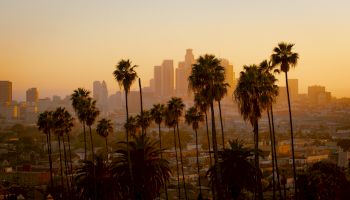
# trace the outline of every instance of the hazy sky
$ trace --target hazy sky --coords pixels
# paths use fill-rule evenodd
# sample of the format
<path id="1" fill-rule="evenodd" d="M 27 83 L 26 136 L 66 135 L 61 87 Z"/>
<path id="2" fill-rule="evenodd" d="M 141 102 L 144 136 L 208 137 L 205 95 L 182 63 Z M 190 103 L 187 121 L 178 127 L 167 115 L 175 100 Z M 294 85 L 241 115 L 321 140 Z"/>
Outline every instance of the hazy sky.
<path id="1" fill-rule="evenodd" d="M 129 58 L 138 66 L 137 71 L 146 86 L 153 75 L 153 66 L 161 63 L 163 59 L 174 59 L 175 64 L 184 59 L 185 49 L 192 48 L 196 57 L 205 53 L 212 53 L 220 57 L 229 59 L 233 64 L 237 76 L 243 65 L 258 63 L 269 56 L 274 46 L 280 41 L 295 42 L 295 51 L 301 55 L 298 67 L 291 70 L 290 77 L 299 79 L 301 93 L 307 92 L 307 85 L 322 84 L 337 97 L 345 96 L 350 97 L 350 0 L 215 0 L 171 0 L 107 1 L 69 0 L 65 1 L 31 0 L 0 0 L 0 79 L 13 81 L 14 99 L 24 99 L 25 90 L 31 87 L 38 87 L 41 98 L 55 94 L 63 95 L 71 93 L 74 88 L 81 87 L 92 89 L 93 80 L 106 80 L 110 92 L 115 91 L 118 87 L 112 75 L 116 63 L 123 58 Z M 280 85 L 284 85 L 282 77 Z"/>

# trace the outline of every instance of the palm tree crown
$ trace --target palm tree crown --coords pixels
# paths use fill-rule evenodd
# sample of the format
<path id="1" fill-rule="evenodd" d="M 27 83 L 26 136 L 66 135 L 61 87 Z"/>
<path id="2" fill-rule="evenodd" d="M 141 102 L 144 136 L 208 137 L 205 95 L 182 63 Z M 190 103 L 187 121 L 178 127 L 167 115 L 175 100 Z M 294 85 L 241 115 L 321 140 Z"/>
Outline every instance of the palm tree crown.
<path id="1" fill-rule="evenodd" d="M 113 73 L 114 76 L 120 86 L 124 86 L 123 87 L 126 92 L 129 92 L 130 88 L 132 84 L 136 79 L 137 78 L 137 74 L 135 70 L 133 69 L 137 67 L 137 65 L 132 65 L 130 60 L 123 60 L 123 59 L 116 65 L 116 69 Z"/>
<path id="2" fill-rule="evenodd" d="M 150 109 L 150 114 L 152 118 L 155 122 L 155 123 L 160 124 L 162 123 L 164 115 L 165 110 L 165 106 L 162 104 L 155 104 L 151 110 Z"/>
<path id="3" fill-rule="evenodd" d="M 294 44 L 284 43 L 286 42 L 282 42 L 278 44 L 278 47 L 276 47 L 273 49 L 273 53 L 271 56 L 272 66 L 280 65 L 280 70 L 284 72 L 288 72 L 290 68 L 291 67 L 295 67 L 299 58 L 299 57 L 298 53 L 292 52 L 292 47 L 293 49 Z"/>
<path id="4" fill-rule="evenodd" d="M 167 104 L 168 112 L 169 110 L 168 114 L 170 118 L 171 119 L 172 119 L 175 124 L 178 124 L 180 118 L 183 112 L 183 110 L 185 106 L 181 98 L 176 97 L 172 97 L 168 102 Z"/>
<path id="5" fill-rule="evenodd" d="M 113 132 L 113 127 L 111 121 L 112 120 L 108 120 L 104 118 L 100 120 L 99 120 L 97 125 L 96 132 L 102 137 L 107 138 L 109 134 Z"/>
<path id="6" fill-rule="evenodd" d="M 190 125 L 192 125 L 192 128 L 195 130 L 197 130 L 199 126 L 199 122 L 203 122 L 204 121 L 204 117 L 203 113 L 198 111 L 196 107 L 192 107 L 188 109 L 185 115 L 185 121 Z"/>

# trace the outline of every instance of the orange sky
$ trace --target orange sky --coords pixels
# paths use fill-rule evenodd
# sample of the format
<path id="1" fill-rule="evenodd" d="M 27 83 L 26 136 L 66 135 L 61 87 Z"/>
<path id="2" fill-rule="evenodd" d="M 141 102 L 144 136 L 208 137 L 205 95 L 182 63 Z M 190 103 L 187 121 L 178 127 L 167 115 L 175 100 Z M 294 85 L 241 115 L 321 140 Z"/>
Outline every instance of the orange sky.
<path id="1" fill-rule="evenodd" d="M 173 59 L 176 64 L 183 59 L 186 48 L 192 48 L 196 57 L 205 53 L 212 53 L 220 57 L 229 59 L 233 64 L 237 76 L 244 64 L 258 63 L 269 56 L 273 47 L 280 41 L 296 42 L 295 51 L 300 54 L 300 64 L 290 72 L 290 78 L 299 78 L 300 93 L 306 93 L 307 86 L 316 84 L 323 85 L 337 97 L 350 96 L 350 58 L 350 11 L 350 2 L 345 0 L 326 1 L 298 0 L 292 1 L 282 0 L 269 0 L 265 1 L 253 0 L 240 3 L 226 0 L 212 1 L 207 0 L 179 1 L 162 0 L 122 2 L 116 1 L 104 1 L 104 3 L 86 0 L 49 2 L 44 0 L 32 1 L 0 1 L 0 79 L 13 81 L 14 99 L 24 99 L 25 90 L 31 87 L 38 87 L 41 97 L 70 94 L 73 89 L 80 87 L 91 89 L 93 80 L 106 80 L 110 92 L 115 91 L 118 87 L 112 76 L 115 64 L 122 58 L 129 58 L 140 67 L 136 70 L 146 86 L 153 75 L 153 66 L 161 64 L 163 59 Z"/>

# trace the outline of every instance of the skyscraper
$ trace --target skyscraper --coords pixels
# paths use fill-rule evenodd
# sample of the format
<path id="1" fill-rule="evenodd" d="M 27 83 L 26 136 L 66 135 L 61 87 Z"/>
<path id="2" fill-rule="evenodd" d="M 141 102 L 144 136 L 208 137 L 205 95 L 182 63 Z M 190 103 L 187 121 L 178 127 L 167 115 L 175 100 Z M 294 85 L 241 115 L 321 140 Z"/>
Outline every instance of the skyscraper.
<path id="1" fill-rule="evenodd" d="M 230 62 L 226 59 L 221 59 L 221 61 L 220 63 L 223 68 L 224 66 L 225 72 L 225 83 L 228 83 L 229 85 L 228 89 L 227 87 L 227 92 L 226 99 L 232 100 L 232 95 L 236 85 L 235 74 L 233 69 L 233 65 L 229 63 Z"/>
<path id="2" fill-rule="evenodd" d="M 161 93 L 162 97 L 169 97 L 173 95 L 174 91 L 174 71 L 173 60 L 164 60 L 161 67 Z"/>
<path id="3" fill-rule="evenodd" d="M 31 88 L 27 90 L 26 93 L 26 102 L 29 103 L 37 103 L 38 101 L 39 96 L 38 89 L 36 88 Z"/>
<path id="4" fill-rule="evenodd" d="M 99 81 L 94 81 L 93 84 L 93 97 L 96 101 L 97 102 L 97 106 L 100 110 L 102 114 L 106 114 L 106 113 L 108 110 L 108 93 L 107 86 L 105 81 L 102 81 L 102 83 Z"/>
<path id="5" fill-rule="evenodd" d="M 297 100 L 298 96 L 298 79 L 288 79 L 289 90 L 290 96 L 290 100 L 293 101 Z"/>
<path id="6" fill-rule="evenodd" d="M 12 101 L 12 82 L 8 81 L 0 81 L 0 103 L 11 103 Z"/>
<path id="7" fill-rule="evenodd" d="M 185 56 L 185 60 L 181 62 L 179 62 L 178 67 L 176 70 L 176 95 L 178 95 L 180 97 L 188 97 L 189 94 L 188 89 L 188 77 L 189 77 L 191 72 L 192 66 L 195 62 L 194 56 L 192 52 L 192 49 L 187 49 L 186 52 Z"/>
<path id="8" fill-rule="evenodd" d="M 154 66 L 154 88 L 155 94 L 158 98 L 159 97 L 163 94 L 161 94 L 162 82 L 162 70 L 161 66 Z"/>

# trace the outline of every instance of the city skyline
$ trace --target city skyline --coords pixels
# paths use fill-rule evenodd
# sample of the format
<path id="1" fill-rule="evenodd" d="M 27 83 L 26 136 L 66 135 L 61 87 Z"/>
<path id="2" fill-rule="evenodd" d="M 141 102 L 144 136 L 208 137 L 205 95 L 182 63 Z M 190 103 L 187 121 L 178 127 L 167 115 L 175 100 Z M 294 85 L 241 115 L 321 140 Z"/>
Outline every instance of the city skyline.
<path id="1" fill-rule="evenodd" d="M 50 97 L 57 94 L 61 96 L 68 95 L 77 87 L 84 87 L 92 91 L 91 80 L 105 80 L 112 93 L 120 88 L 111 74 L 119 59 L 128 58 L 139 66 L 136 70 L 142 80 L 143 86 L 148 86 L 153 73 L 153 66 L 161 64 L 161 60 L 170 59 L 174 61 L 174 69 L 183 58 L 185 49 L 193 48 L 195 58 L 206 53 L 212 53 L 219 57 L 228 59 L 235 69 L 236 79 L 244 64 L 257 64 L 268 57 L 278 42 L 283 41 L 295 43 L 294 50 L 300 54 L 300 61 L 296 68 L 290 71 L 290 78 L 298 78 L 301 93 L 306 93 L 309 85 L 324 85 L 337 97 L 350 97 L 350 90 L 348 77 L 350 62 L 346 55 L 350 52 L 349 23 L 350 15 L 347 11 L 350 2 L 344 0 L 311 2 L 298 0 L 291 2 L 271 0 L 267 1 L 242 2 L 220 1 L 215 3 L 207 1 L 180 1 L 176 2 L 166 1 L 158 1 L 152 4 L 140 1 L 138 4 L 126 2 L 108 2 L 101 4 L 89 1 L 61 2 L 48 3 L 44 1 L 26 2 L 4 1 L 0 3 L 0 22 L 3 26 L 0 39 L 0 79 L 13 82 L 14 93 L 12 98 L 23 100 L 27 89 L 31 87 L 39 88 L 42 97 Z M 282 77 L 278 77 L 280 81 L 279 85 L 284 85 Z"/>

